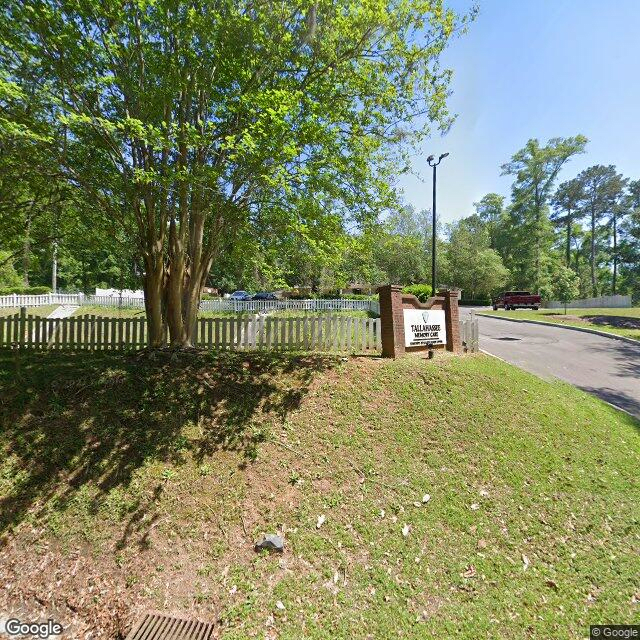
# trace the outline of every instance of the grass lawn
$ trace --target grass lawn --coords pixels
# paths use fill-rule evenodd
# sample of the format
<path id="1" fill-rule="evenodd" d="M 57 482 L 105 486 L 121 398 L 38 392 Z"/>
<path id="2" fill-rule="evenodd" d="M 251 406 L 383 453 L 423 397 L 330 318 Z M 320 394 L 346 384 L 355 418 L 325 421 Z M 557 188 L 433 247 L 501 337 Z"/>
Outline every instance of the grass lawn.
<path id="1" fill-rule="evenodd" d="M 139 318 L 145 315 L 143 308 L 120 307 L 113 306 L 85 305 L 80 307 L 71 315 L 75 316 L 92 315 L 100 317 L 131 318 Z M 332 311 L 312 312 L 300 310 L 284 310 L 269 314 L 272 316 L 296 318 L 323 316 L 329 315 L 334 316 L 346 316 L 362 318 L 372 317 L 379 317 L 375 313 L 367 311 L 350 310 L 344 311 Z M 254 313 L 238 313 L 231 311 L 216 312 L 212 311 L 201 311 L 199 316 L 205 318 L 223 318 L 236 317 L 248 315 L 253 317 Z M 31 315 L 46 317 L 59 305 L 49 305 L 38 307 L 29 307 L 27 313 Z M 0 317 L 14 315 L 20 312 L 20 308 L 0 308 Z"/>
<path id="2" fill-rule="evenodd" d="M 44 305 L 46 306 L 32 307 L 27 307 L 27 314 L 40 317 L 46 317 L 57 308 L 58 305 Z M 14 308 L 0 308 L 0 317 L 12 316 L 20 313 L 20 308 L 12 307 Z"/>
<path id="3" fill-rule="evenodd" d="M 554 323 L 595 329 L 640 340 L 640 306 L 630 308 L 601 308 L 579 309 L 567 309 L 567 314 L 561 309 L 520 310 L 510 311 L 499 310 L 497 311 L 489 310 L 481 312 L 477 315 L 493 315 L 524 319 L 531 319 Z"/>
<path id="4" fill-rule="evenodd" d="M 144 309 L 124 307 L 92 306 L 80 306 L 74 313 L 74 316 L 90 315 L 94 315 L 102 317 L 144 317 Z M 378 317 L 377 314 L 365 311 L 342 311 L 320 312 L 308 312 L 296 310 L 285 310 L 272 313 L 269 316 L 287 317 L 291 318 L 328 315 L 337 316 L 346 316 L 366 318 L 369 317 Z M 198 317 L 207 318 L 224 318 L 246 316 L 246 315 L 253 316 L 257 314 L 244 312 L 238 313 L 231 311 L 201 311 Z"/>
<path id="5" fill-rule="evenodd" d="M 76 637 L 112 638 L 126 633 L 135 615 L 147 608 L 179 612 L 215 622 L 221 638 L 505 638 L 585 639 L 590 624 L 636 622 L 640 613 L 640 422 L 563 383 L 548 383 L 488 356 L 399 360 L 287 354 L 190 354 L 171 361 L 170 356 L 40 353 L 24 356 L 17 373 L 13 354 L 0 354 L 0 585 L 0 611 L 20 611 L 71 623 Z M 252 544 L 265 532 L 283 532 L 287 546 L 283 555 L 255 554 Z"/>

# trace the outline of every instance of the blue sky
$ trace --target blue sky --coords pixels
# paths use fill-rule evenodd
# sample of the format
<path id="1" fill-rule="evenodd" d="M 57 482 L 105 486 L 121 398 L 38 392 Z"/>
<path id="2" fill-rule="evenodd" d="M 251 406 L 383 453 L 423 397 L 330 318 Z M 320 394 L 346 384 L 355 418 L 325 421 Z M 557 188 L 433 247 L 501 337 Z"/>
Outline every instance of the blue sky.
<path id="1" fill-rule="evenodd" d="M 472 203 L 491 190 L 508 196 L 512 178 L 500 175 L 500 166 L 532 136 L 544 141 L 552 137 L 585 134 L 589 139 L 586 154 L 573 158 L 565 167 L 559 180 L 572 178 L 581 170 L 593 164 L 614 164 L 627 176 L 640 179 L 640 0 L 479 0 L 480 13 L 466 35 L 454 40 L 443 58 L 443 64 L 454 70 L 450 108 L 458 117 L 450 132 L 443 137 L 437 134 L 424 142 L 421 153 L 414 156 L 413 169 L 421 173 L 421 179 L 403 175 L 399 182 L 407 201 L 418 208 L 431 207 L 431 172 L 424 169 L 427 155 L 451 152 L 438 169 L 438 215 L 445 222 L 473 213 Z M 465 0 L 450 0 L 448 4 L 458 10 L 466 10 L 472 2 Z"/>

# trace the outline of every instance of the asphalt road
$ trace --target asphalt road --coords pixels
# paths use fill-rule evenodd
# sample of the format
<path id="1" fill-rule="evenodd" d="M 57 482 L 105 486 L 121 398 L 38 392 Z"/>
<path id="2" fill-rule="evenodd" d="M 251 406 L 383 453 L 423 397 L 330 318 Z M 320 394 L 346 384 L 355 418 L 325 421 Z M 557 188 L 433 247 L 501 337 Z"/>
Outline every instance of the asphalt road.
<path id="1" fill-rule="evenodd" d="M 512 322 L 479 316 L 480 348 L 534 374 L 547 379 L 558 378 L 568 382 L 635 416 L 640 420 L 640 346 L 623 341 L 556 327 Z M 461 309 L 462 315 L 469 313 L 469 309 Z"/>

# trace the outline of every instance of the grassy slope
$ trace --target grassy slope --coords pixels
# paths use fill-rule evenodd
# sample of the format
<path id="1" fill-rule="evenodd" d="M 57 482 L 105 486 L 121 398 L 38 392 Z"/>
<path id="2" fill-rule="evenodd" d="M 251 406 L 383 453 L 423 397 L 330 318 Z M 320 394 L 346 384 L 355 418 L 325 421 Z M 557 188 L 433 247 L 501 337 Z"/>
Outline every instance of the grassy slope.
<path id="1" fill-rule="evenodd" d="M 391 361 L 375 359 L 253 354 L 195 356 L 173 363 L 132 356 L 36 354 L 23 361 L 18 380 L 11 360 L 1 360 L 0 511 L 6 544 L 0 551 L 0 584 L 12 582 L 12 592 L 0 594 L 0 609 L 36 597 L 63 619 L 73 618 L 79 630 L 97 626 L 101 638 L 143 607 L 174 609 L 219 622 L 223 638 L 425 638 L 429 637 L 564 638 L 586 637 L 590 623 L 636 620 L 640 595 L 639 483 L 640 423 L 564 384 L 550 384 L 487 356 Z M 264 531 L 284 531 L 288 549 L 283 556 L 255 555 L 251 544 Z M 315 526 L 320 513 L 327 517 L 321 528 Z"/>
<path id="2" fill-rule="evenodd" d="M 601 308 L 579 309 L 568 309 L 566 317 L 561 309 L 556 310 L 542 309 L 537 311 L 529 310 L 504 311 L 504 310 L 480 312 L 479 315 L 485 314 L 525 319 L 531 319 L 553 323 L 594 329 L 640 340 L 640 306 L 631 308 Z"/>

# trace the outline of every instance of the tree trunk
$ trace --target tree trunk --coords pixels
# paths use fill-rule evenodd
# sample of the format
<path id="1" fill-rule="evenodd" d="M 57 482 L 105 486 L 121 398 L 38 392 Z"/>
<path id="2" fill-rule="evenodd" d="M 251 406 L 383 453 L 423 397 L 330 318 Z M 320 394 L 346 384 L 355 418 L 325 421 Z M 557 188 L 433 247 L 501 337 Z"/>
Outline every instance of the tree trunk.
<path id="1" fill-rule="evenodd" d="M 597 287 L 595 269 L 595 210 L 592 205 L 591 212 L 591 232 L 590 255 L 590 265 L 591 275 L 592 293 L 593 297 L 597 297 Z"/>
<path id="2" fill-rule="evenodd" d="M 613 268 L 612 287 L 612 291 L 613 295 L 616 295 L 617 283 L 617 263 L 618 259 L 617 254 L 617 217 L 614 211 L 613 216 Z"/>
<path id="3" fill-rule="evenodd" d="M 567 218 L 567 225 L 566 248 L 566 266 L 569 267 L 571 266 L 570 261 L 571 263 L 571 229 L 572 219 L 569 211 Z"/>
<path id="4" fill-rule="evenodd" d="M 540 296 L 540 284 L 541 280 L 540 276 L 541 268 L 541 240 L 540 217 L 541 217 L 540 206 L 538 199 L 537 188 L 536 189 L 536 229 L 536 254 L 535 259 L 536 281 L 536 294 Z"/>
<path id="5" fill-rule="evenodd" d="M 22 265 L 23 269 L 23 281 L 24 287 L 29 287 L 29 279 L 30 257 L 31 240 L 30 236 L 31 226 L 32 224 L 31 215 L 28 215 L 26 221 L 25 237 L 23 245 Z"/>
<path id="6" fill-rule="evenodd" d="M 52 250 L 52 269 L 51 284 L 53 293 L 57 293 L 57 284 L 58 252 L 58 245 L 57 240 L 54 240 Z"/>
<path id="7" fill-rule="evenodd" d="M 88 294 L 88 280 L 87 265 L 83 257 L 81 261 L 81 269 L 82 289 L 83 293 Z"/>
<path id="8" fill-rule="evenodd" d="M 158 348 L 164 345 L 163 296 L 163 290 L 164 270 L 162 261 L 162 257 L 157 255 L 145 256 L 145 273 L 143 283 L 144 290 L 145 310 L 147 322 L 147 344 L 152 348 Z"/>
<path id="9" fill-rule="evenodd" d="M 211 253 L 202 250 L 200 222 L 196 222 L 192 230 L 193 250 L 188 252 L 180 238 L 179 229 L 170 226 L 168 259 L 166 266 L 160 254 L 156 257 L 150 256 L 145 259 L 146 274 L 144 279 L 145 309 L 149 330 L 147 342 L 150 348 L 158 348 L 166 344 L 167 332 L 171 346 L 178 349 L 195 346 L 197 334 L 197 318 L 202 291 L 212 263 Z"/>

